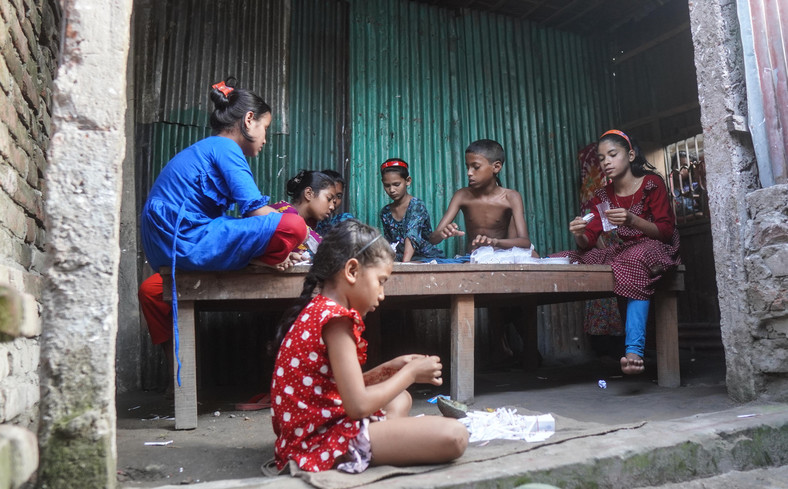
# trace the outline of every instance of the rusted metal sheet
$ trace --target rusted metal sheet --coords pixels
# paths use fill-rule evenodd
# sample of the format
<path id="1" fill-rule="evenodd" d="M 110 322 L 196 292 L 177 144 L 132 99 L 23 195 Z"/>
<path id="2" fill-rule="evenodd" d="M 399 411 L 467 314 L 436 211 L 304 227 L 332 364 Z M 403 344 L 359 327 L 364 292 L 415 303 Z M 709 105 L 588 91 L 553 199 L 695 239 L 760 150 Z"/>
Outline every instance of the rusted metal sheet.
<path id="1" fill-rule="evenodd" d="M 263 152 L 251 161 L 252 169 L 264 194 L 285 187 L 278 170 L 287 154 L 284 136 L 289 133 L 287 64 L 282 62 L 287 56 L 290 28 L 290 2 L 286 0 L 257 1 L 253 0 L 197 0 L 186 2 L 170 0 L 158 2 L 145 0 L 135 2 L 134 58 L 135 62 L 135 121 L 137 125 L 136 146 L 145 150 L 137 152 L 138 167 L 146 168 L 137 198 L 142 202 L 159 171 L 175 153 L 209 134 L 208 119 L 213 106 L 209 98 L 210 85 L 229 76 L 236 77 L 240 86 L 258 93 L 272 106 L 274 118 L 269 134 L 269 143 Z"/>
<path id="2" fill-rule="evenodd" d="M 749 0 L 745 2 L 738 2 L 740 19 L 744 24 L 742 28 L 747 78 L 747 89 L 750 108 L 749 123 L 758 160 L 761 182 L 763 186 L 788 183 L 788 89 L 788 5 L 783 0 Z"/>

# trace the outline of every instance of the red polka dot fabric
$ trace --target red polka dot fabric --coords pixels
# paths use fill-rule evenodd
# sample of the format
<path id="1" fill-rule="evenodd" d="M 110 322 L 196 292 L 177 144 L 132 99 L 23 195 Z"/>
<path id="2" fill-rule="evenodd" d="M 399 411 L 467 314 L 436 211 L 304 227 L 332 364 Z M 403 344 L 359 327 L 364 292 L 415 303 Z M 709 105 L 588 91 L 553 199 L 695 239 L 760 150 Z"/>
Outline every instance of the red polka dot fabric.
<path id="1" fill-rule="evenodd" d="M 359 362 L 362 366 L 366 361 L 367 342 L 360 336 L 366 327 L 357 310 L 345 308 L 325 296 L 317 295 L 302 311 L 285 336 L 276 358 L 271 390 L 273 427 L 276 434 L 275 451 L 277 465 L 280 470 L 293 459 L 303 471 L 319 471 L 331 469 L 337 459 L 348 451 L 348 443 L 359 434 L 360 422 L 349 418 L 342 404 L 328 359 L 327 350 L 322 338 L 322 328 L 331 319 L 345 317 L 352 321 Z"/>
<path id="2" fill-rule="evenodd" d="M 601 202 L 608 202 L 611 208 L 626 207 L 633 213 L 656 224 L 665 240 L 651 239 L 638 230 L 627 226 L 619 226 L 615 231 L 620 239 L 619 243 L 615 243 L 605 248 L 592 248 L 588 250 L 566 251 L 550 255 L 556 257 L 569 257 L 571 261 L 586 264 L 610 264 L 613 270 L 615 281 L 614 293 L 621 296 L 638 300 L 649 300 L 653 294 L 655 285 L 664 273 L 680 264 L 679 251 L 679 234 L 675 227 L 675 220 L 664 183 L 658 175 L 647 175 L 633 196 L 620 198 L 615 195 L 611 183 L 602 189 L 597 190 L 590 206 L 596 217 L 587 225 L 586 232 L 590 246 L 594 246 L 602 230 L 601 221 L 596 205 Z"/>

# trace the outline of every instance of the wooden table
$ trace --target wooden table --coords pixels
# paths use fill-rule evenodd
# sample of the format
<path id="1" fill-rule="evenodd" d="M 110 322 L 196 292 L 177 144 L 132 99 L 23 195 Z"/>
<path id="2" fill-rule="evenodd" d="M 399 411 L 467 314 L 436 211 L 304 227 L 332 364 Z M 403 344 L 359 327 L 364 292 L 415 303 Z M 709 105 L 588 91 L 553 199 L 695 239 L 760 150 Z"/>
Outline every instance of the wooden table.
<path id="1" fill-rule="evenodd" d="M 536 305 L 566 302 L 611 296 L 614 283 L 612 269 L 606 265 L 581 265 L 529 264 L 507 265 L 467 264 L 397 264 L 385 286 L 385 296 L 395 302 L 406 299 L 420 302 L 420 307 L 438 308 L 447 307 L 451 310 L 450 396 L 455 400 L 470 401 L 474 394 L 474 308 L 483 305 L 503 304 L 525 306 L 527 327 L 526 341 L 532 349 L 536 347 Z M 201 302 L 217 305 L 218 301 L 251 303 L 257 307 L 281 307 L 300 295 L 307 266 L 298 266 L 286 272 L 277 273 L 265 268 L 251 266 L 243 270 L 230 272 L 176 272 L 179 310 L 179 332 L 181 367 L 181 385 L 175 384 L 175 407 L 176 429 L 192 429 L 197 427 L 196 369 L 195 356 L 195 305 Z M 683 266 L 678 271 L 668 274 L 661 280 L 654 298 L 656 329 L 658 381 L 660 386 L 676 387 L 680 385 L 677 320 L 677 292 L 684 289 Z M 171 283 L 169 269 L 162 268 L 165 300 L 171 300 Z"/>

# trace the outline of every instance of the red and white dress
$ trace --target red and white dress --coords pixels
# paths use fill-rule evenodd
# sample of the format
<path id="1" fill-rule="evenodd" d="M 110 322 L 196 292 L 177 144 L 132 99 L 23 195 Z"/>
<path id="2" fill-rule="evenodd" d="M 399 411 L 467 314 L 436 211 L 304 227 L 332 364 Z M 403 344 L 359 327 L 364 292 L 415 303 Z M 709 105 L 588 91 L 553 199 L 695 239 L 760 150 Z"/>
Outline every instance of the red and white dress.
<path id="1" fill-rule="evenodd" d="M 673 268 L 680 263 L 679 252 L 679 235 L 675 225 L 675 219 L 665 184 L 659 175 L 647 173 L 634 195 L 626 197 L 615 196 L 612 183 L 596 191 L 589 207 L 596 217 L 587 225 L 585 233 L 591 249 L 575 251 L 564 251 L 550 256 L 568 256 L 571 261 L 586 264 L 610 264 L 614 273 L 615 283 L 614 291 L 617 295 L 638 300 L 649 300 L 654 291 L 654 286 L 664 272 Z M 622 242 L 603 248 L 593 248 L 602 230 L 602 222 L 596 205 L 605 201 L 613 208 L 626 207 L 631 212 L 656 225 L 660 233 L 660 239 L 652 239 L 640 231 L 628 226 L 619 226 L 615 231 Z"/>
<path id="2" fill-rule="evenodd" d="M 361 366 L 366 363 L 367 341 L 361 336 L 365 326 L 359 313 L 353 309 L 347 309 L 325 296 L 317 295 L 301 312 L 285 336 L 276 358 L 271 390 L 272 400 L 272 424 L 276 435 L 275 452 L 277 467 L 281 470 L 290 460 L 294 460 L 303 471 L 319 471 L 332 469 L 336 459 L 348 452 L 348 443 L 359 435 L 362 421 L 349 418 L 342 404 L 328 359 L 327 349 L 322 337 L 322 328 L 330 319 L 344 317 L 352 321 L 358 359 Z"/>

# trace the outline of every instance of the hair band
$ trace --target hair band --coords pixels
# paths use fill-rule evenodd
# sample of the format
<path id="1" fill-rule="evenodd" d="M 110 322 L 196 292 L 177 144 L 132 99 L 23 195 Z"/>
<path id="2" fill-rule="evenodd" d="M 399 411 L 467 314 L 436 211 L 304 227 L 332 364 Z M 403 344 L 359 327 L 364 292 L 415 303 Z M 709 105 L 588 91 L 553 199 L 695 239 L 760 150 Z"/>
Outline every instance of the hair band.
<path id="1" fill-rule="evenodd" d="M 408 167 L 407 163 L 401 160 L 399 160 L 393 159 L 395 160 L 390 160 L 383 163 L 380 167 L 381 171 L 387 168 L 394 167 L 402 167 L 406 169 L 408 169 Z"/>
<path id="2" fill-rule="evenodd" d="M 364 246 L 357 252 L 353 255 L 353 257 L 357 257 L 359 256 L 365 251 L 383 235 L 378 234 L 377 236 Z"/>
<path id="3" fill-rule="evenodd" d="M 225 97 L 228 97 L 230 93 L 234 90 L 234 88 L 226 85 L 225 81 L 221 81 L 211 86 L 213 87 L 212 88 L 216 89 L 222 93 L 223 93 Z"/>
<path id="4" fill-rule="evenodd" d="M 630 150 L 633 150 L 632 144 L 628 136 L 623 132 L 619 130 L 613 129 L 607 131 L 600 136 L 600 139 L 609 134 L 614 134 L 619 136 L 623 138 L 627 141 Z"/>

